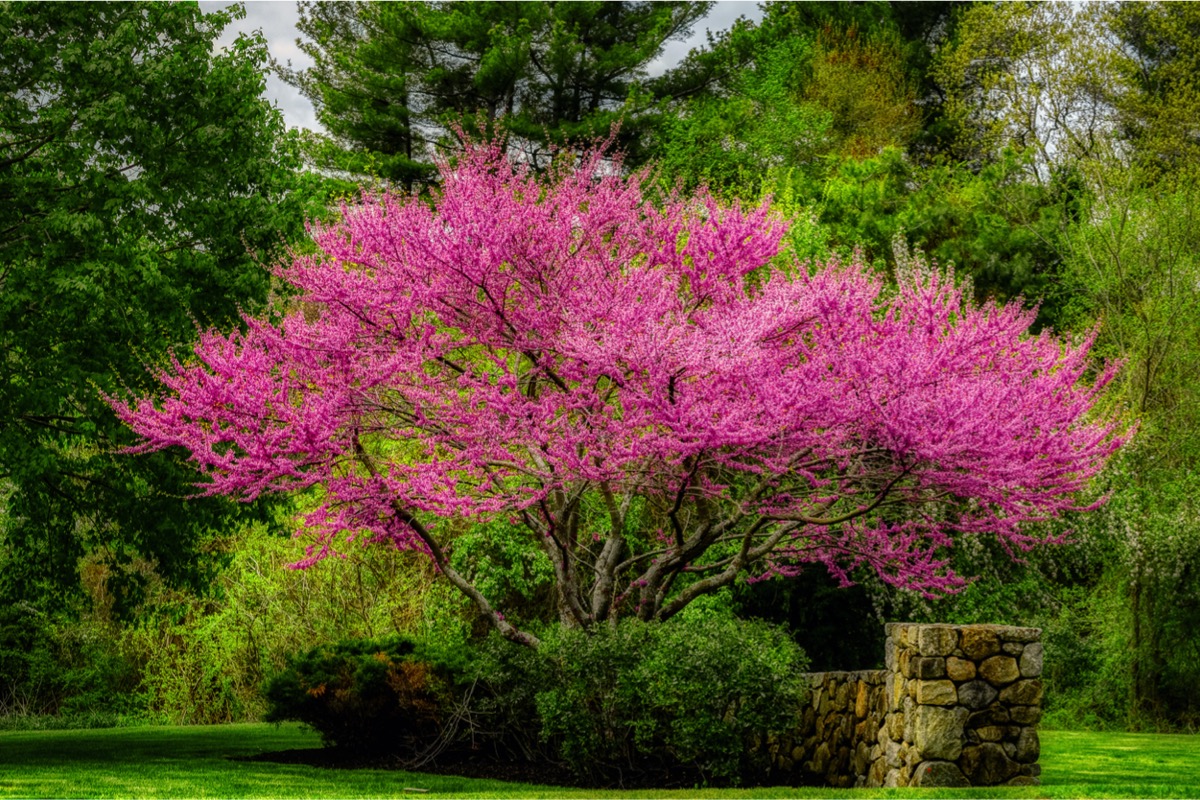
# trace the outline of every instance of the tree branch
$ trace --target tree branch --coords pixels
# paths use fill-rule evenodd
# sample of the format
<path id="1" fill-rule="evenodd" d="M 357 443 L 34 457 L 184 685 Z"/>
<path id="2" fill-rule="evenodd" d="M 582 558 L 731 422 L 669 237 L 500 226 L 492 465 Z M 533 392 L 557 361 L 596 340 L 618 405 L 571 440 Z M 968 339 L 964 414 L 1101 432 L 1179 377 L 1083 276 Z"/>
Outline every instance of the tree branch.
<path id="1" fill-rule="evenodd" d="M 534 635 L 516 628 L 494 609 L 486 598 L 473 584 L 453 568 L 440 545 L 429 530 L 409 511 L 402 506 L 394 496 L 388 501 L 394 516 L 412 530 L 425 545 L 438 568 L 451 582 L 473 602 L 481 614 L 508 640 L 534 648 L 540 646 L 540 640 Z M 353 446 L 359 461 L 374 479 L 381 476 L 355 431 L 352 435 Z"/>

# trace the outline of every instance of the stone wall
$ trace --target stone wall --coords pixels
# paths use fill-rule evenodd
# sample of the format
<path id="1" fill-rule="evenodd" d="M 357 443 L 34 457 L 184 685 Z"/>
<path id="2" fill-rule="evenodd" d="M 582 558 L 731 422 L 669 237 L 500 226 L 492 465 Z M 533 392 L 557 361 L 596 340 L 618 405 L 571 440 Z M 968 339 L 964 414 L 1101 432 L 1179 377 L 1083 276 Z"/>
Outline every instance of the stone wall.
<path id="1" fill-rule="evenodd" d="M 1037 785 L 1040 772 L 1037 724 L 1041 716 L 1043 651 L 1039 629 L 988 625 L 960 626 L 893 623 L 886 626 L 885 670 L 815 673 L 809 676 L 813 690 L 797 731 L 768 742 L 777 777 L 791 782 L 845 787 L 862 786 L 958 786 Z"/>
<path id="2" fill-rule="evenodd" d="M 769 741 L 770 751 L 780 779 L 786 782 L 847 788 L 864 785 L 865 776 L 876 757 L 877 737 L 887 711 L 887 673 L 881 669 L 867 671 L 813 673 L 809 675 L 811 690 L 809 705 L 803 710 L 801 724 L 793 734 Z"/>

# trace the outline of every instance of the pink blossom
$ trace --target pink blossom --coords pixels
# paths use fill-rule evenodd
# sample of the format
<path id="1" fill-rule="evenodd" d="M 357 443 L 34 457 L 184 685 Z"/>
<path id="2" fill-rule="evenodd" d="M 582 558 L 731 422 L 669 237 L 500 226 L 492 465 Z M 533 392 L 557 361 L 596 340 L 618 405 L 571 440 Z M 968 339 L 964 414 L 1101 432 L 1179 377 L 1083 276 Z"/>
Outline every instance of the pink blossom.
<path id="1" fill-rule="evenodd" d="M 317 541 L 300 566 L 320 561 L 343 535 L 425 552 L 505 635 L 532 644 L 450 565 L 440 519 L 519 519 L 556 569 L 563 622 L 588 626 L 623 612 L 661 620 L 740 575 L 790 574 L 804 564 L 821 563 L 842 580 L 866 566 L 893 584 L 935 594 L 960 586 L 944 555 L 956 536 L 988 534 L 1021 551 L 1037 543 L 1024 527 L 1078 506 L 1082 491 L 1128 435 L 1118 420 L 1097 414 L 1094 401 L 1113 373 L 1088 361 L 1091 337 L 1077 343 L 1028 331 L 1034 314 L 1016 304 L 970 303 L 949 272 L 909 270 L 892 289 L 861 264 L 830 262 L 813 271 L 771 269 L 785 226 L 767 207 L 725 207 L 709 196 L 647 196 L 640 175 L 622 179 L 593 151 L 545 180 L 507 161 L 496 146 L 473 146 L 452 166 L 441 164 L 442 190 L 432 198 L 366 195 L 333 225 L 312 227 L 316 251 L 278 270 L 296 292 L 283 313 L 245 320 L 245 331 L 204 333 L 191 356 L 160 370 L 161 397 L 109 401 L 150 449 L 185 447 L 207 479 L 203 491 L 241 498 L 321 486 L 324 502 L 303 521 Z M 609 520 L 602 536 L 578 519 L 582 497 L 601 499 Z M 637 518 L 628 511 L 639 496 L 649 511 Z"/>

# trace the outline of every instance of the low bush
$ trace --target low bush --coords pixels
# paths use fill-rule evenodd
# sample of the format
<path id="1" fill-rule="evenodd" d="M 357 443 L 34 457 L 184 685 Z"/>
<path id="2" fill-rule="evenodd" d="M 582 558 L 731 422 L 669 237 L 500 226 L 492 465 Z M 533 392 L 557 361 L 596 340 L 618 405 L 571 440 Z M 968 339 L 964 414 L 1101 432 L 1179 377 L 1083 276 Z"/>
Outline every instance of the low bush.
<path id="1" fill-rule="evenodd" d="M 664 623 L 627 622 L 591 631 L 550 629 L 536 652 L 494 636 L 477 645 L 452 652 L 404 637 L 358 640 L 319 646 L 293 657 L 286 668 L 267 683 L 268 721 L 297 720 L 318 731 L 326 745 L 373 754 L 396 754 L 413 766 L 442 754 L 474 758 L 485 757 L 567 768 L 589 785 L 679 785 L 757 783 L 770 775 L 764 739 L 795 727 L 808 690 L 803 674 L 809 663 L 805 654 L 779 627 L 717 615 L 692 614 Z"/>
<path id="2" fill-rule="evenodd" d="M 471 705 L 475 718 L 517 752 L 537 758 L 554 757 L 566 763 L 577 776 L 591 784 L 638 783 L 738 783 L 767 777 L 767 754 L 755 745 L 770 734 L 794 728 L 808 688 L 801 675 L 807 666 L 806 654 L 781 630 L 768 624 L 711 616 L 695 616 L 648 624 L 632 621 L 587 632 L 561 629 L 546 635 L 538 652 L 523 650 L 495 639 L 480 651 L 475 667 L 479 688 Z"/>
<path id="3" fill-rule="evenodd" d="M 435 655 L 409 638 L 395 636 L 374 640 L 366 639 L 319 646 L 293 657 L 286 668 L 267 682 L 265 693 L 269 706 L 266 721 L 300 720 L 317 731 L 326 745 L 372 752 L 422 753 L 433 743 L 442 740 L 448 710 L 454 707 L 456 678 L 464 672 L 463 666 L 445 657 Z"/>
<path id="4" fill-rule="evenodd" d="M 567 768 L 589 785 L 733 784 L 766 780 L 769 774 L 768 754 L 760 744 L 769 736 L 795 727 L 808 690 L 803 674 L 809 663 L 805 654 L 779 627 L 717 615 L 692 614 L 664 623 L 627 622 L 591 631 L 550 629 L 536 652 L 494 636 L 477 645 L 450 652 L 404 637 L 350 641 L 317 647 L 296 656 L 267 685 L 268 721 L 298 720 L 318 731 L 326 745 L 368 753 L 397 755 L 411 764 L 424 763 L 451 747 L 455 757 L 485 757 Z"/>
<path id="5" fill-rule="evenodd" d="M 56 618 L 25 603 L 0 608 L 0 724 L 11 728 L 44 727 L 48 718 L 62 717 L 61 725 L 76 723 L 81 727 L 103 726 L 132 712 L 131 700 L 137 681 L 137 665 L 121 649 L 119 640 L 110 628 L 96 622 L 73 620 L 66 616 Z"/>
<path id="6" fill-rule="evenodd" d="M 61 704 L 62 688 L 56 655 L 53 629 L 43 614 L 27 606 L 16 605 L 0 608 L 0 718 L 53 715 Z"/>

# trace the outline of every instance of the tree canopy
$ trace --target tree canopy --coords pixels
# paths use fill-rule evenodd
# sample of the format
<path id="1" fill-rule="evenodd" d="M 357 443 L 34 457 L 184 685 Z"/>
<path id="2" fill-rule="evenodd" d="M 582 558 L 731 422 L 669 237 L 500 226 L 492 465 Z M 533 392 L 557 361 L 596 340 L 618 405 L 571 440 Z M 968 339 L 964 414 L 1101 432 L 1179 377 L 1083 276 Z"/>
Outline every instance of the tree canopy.
<path id="1" fill-rule="evenodd" d="M 214 528 L 230 521 L 231 505 L 210 500 L 185 501 L 191 480 L 170 455 L 132 461 L 115 453 L 128 437 L 97 392 L 146 385 L 145 361 L 154 361 L 171 345 L 191 340 L 197 323 L 230 325 L 239 306 L 253 307 L 266 297 L 270 276 L 259 266 L 299 229 L 299 208 L 287 198 L 298 154 L 277 112 L 262 97 L 267 52 L 261 36 L 241 36 L 227 49 L 214 52 L 214 42 L 235 11 L 203 15 L 195 5 L 147 3 L 99 5 L 12 2 L 0 7 L 0 195 L 0 472 L 7 511 L 3 526 L 6 590 L 75 586 L 79 557 L 96 548 L 108 562 L 128 562 L 135 554 L 154 561 L 165 577 L 185 577 L 196 568 L 195 549 Z"/>
<path id="2" fill-rule="evenodd" d="M 513 640 L 535 645 L 536 637 L 515 627 L 448 559 L 457 518 L 506 520 L 524 532 L 554 568 L 560 622 L 585 629 L 622 615 L 660 621 L 743 575 L 788 574 L 804 563 L 822 563 L 837 577 L 866 566 L 894 585 L 934 593 L 959 586 L 942 552 L 960 534 L 990 534 L 1021 550 L 1037 541 L 1021 526 L 1079 506 L 1079 495 L 1124 439 L 1119 422 L 1090 414 L 1111 369 L 1089 385 L 1089 344 L 1027 334 L 1034 315 L 1016 305 L 973 304 L 947 275 L 911 264 L 892 295 L 862 265 L 830 263 L 812 272 L 773 263 L 785 225 L 765 207 L 724 206 L 708 195 L 646 197 L 641 173 L 625 178 L 596 150 L 542 180 L 505 158 L 502 147 L 469 145 L 453 167 L 444 161 L 432 207 L 414 196 L 383 195 L 343 209 L 341 221 L 314 231 L 318 250 L 278 273 L 299 291 L 296 307 L 273 317 L 246 317 L 246 332 L 204 334 L 193 354 L 159 372 L 166 395 L 112 403 L 121 417 L 145 438 L 145 452 L 181 445 L 209 478 L 208 493 L 242 497 L 321 486 L 324 502 L 304 520 L 317 539 L 303 565 L 318 562 L 347 534 L 426 553 L 497 629 Z"/>
<path id="3" fill-rule="evenodd" d="M 626 152 L 637 151 L 644 124 L 639 114 L 654 102 L 646 90 L 647 68 L 668 42 L 686 35 L 712 4 L 700 2 L 518 2 L 301 3 L 301 48 L 314 59 L 314 67 L 282 73 L 313 102 L 330 138 L 312 142 L 310 153 L 318 165 L 360 175 L 369 173 L 410 188 L 433 175 L 433 146 L 457 126 L 491 135 L 498 119 L 534 160 L 545 156 L 547 146 L 606 136 L 615 121 L 623 119 L 619 142 Z"/>

